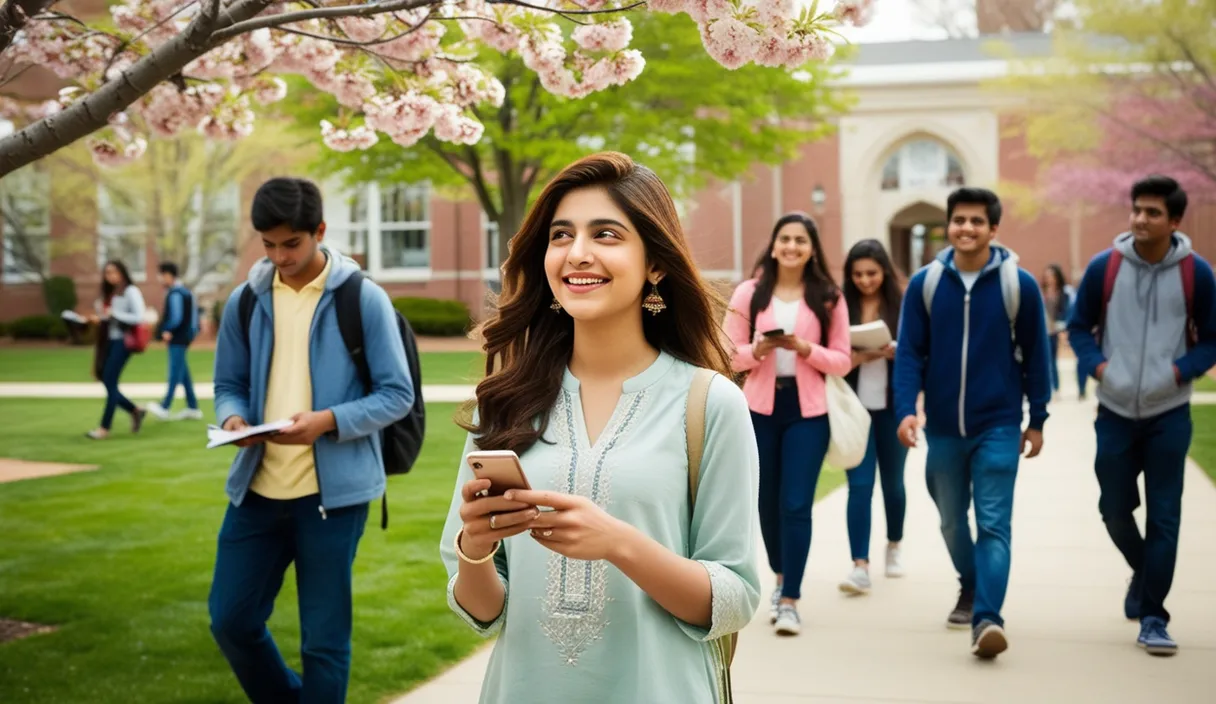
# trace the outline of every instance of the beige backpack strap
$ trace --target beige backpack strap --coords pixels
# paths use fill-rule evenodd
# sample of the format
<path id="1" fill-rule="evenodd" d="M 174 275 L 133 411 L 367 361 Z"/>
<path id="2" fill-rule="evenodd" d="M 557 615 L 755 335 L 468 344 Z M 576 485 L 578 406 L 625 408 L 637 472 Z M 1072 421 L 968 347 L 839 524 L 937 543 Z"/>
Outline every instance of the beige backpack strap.
<path id="1" fill-rule="evenodd" d="M 695 505 L 705 433 L 706 408 L 710 385 L 715 372 L 709 369 L 698 368 L 694 373 L 688 394 L 686 414 L 686 427 L 690 504 L 690 508 Z"/>

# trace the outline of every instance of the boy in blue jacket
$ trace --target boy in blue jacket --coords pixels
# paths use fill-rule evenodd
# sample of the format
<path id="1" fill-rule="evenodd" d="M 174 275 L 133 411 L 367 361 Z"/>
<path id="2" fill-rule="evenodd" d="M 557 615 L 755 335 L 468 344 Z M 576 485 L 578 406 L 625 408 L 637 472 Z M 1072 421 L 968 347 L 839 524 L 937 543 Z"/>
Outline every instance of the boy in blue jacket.
<path id="1" fill-rule="evenodd" d="M 367 393 L 338 330 L 333 290 L 360 270 L 354 261 L 321 244 L 326 230 L 318 187 L 303 179 L 275 178 L 260 186 L 252 203 L 252 222 L 267 252 L 227 301 L 218 336 L 214 378 L 216 417 L 226 430 L 290 418 L 292 425 L 272 436 L 257 436 L 241 442 L 226 484 L 230 502 L 220 530 L 209 608 L 212 634 L 251 702 L 344 702 L 350 670 L 352 618 L 351 572 L 368 513 L 368 502 L 384 494 L 385 482 L 379 431 L 407 414 L 415 395 L 393 309 L 384 290 L 370 281 L 362 282 L 360 300 L 366 357 L 373 383 Z M 288 565 L 295 564 L 300 616 L 302 676 L 287 667 L 266 626 Z M 239 301 L 246 287 L 256 296 L 246 332 Z"/>
<path id="2" fill-rule="evenodd" d="M 991 243 L 999 227 L 1002 208 L 996 193 L 980 188 L 960 188 L 947 198 L 948 238 L 951 246 L 911 278 L 904 299 L 895 363 L 894 399 L 901 442 L 912 448 L 917 443 L 917 395 L 924 390 L 927 440 L 926 481 L 941 518 L 941 531 L 960 580 L 961 593 L 946 625 L 972 631 L 972 654 L 991 659 L 1008 648 L 1000 612 L 1008 585 L 1013 494 L 1021 450 L 1029 444 L 1028 458 L 1039 455 L 1051 391 L 1048 342 L 1043 301 L 1035 277 L 1018 267 L 1015 253 Z M 974 492 L 978 537 L 973 543 L 967 514 Z M 1023 397 L 1029 399 L 1029 427 L 1022 431 Z"/>
<path id="3" fill-rule="evenodd" d="M 1081 372 L 1098 380 L 1095 470 L 1100 490 L 1099 510 L 1109 535 L 1134 572 L 1124 600 L 1125 617 L 1140 621 L 1138 644 L 1154 655 L 1173 655 L 1178 648 L 1166 629 L 1170 616 L 1163 604 L 1171 586 L 1176 560 L 1185 464 L 1193 430 L 1189 406 L 1193 380 L 1203 376 L 1216 362 L 1216 284 L 1211 266 L 1192 251 L 1190 238 L 1176 230 L 1187 206 L 1187 194 L 1173 178 L 1151 175 L 1131 187 L 1130 231 L 1116 237 L 1113 247 L 1093 257 L 1084 275 L 1067 331 Z M 1137 479 L 1144 474 L 1147 531 L 1142 537 L 1132 513 L 1141 504 Z"/>
<path id="4" fill-rule="evenodd" d="M 180 420 L 201 420 L 203 415 L 198 405 L 192 382 L 188 361 L 188 348 L 199 332 L 198 307 L 195 303 L 194 294 L 179 280 L 179 268 L 174 262 L 163 261 L 158 266 L 159 278 L 166 292 L 163 308 L 164 314 L 160 324 L 160 337 L 168 346 L 169 369 L 166 395 L 161 403 L 151 402 L 146 410 L 162 420 L 170 420 L 169 412 L 177 386 L 181 384 L 184 389 L 187 407 L 173 417 Z"/>

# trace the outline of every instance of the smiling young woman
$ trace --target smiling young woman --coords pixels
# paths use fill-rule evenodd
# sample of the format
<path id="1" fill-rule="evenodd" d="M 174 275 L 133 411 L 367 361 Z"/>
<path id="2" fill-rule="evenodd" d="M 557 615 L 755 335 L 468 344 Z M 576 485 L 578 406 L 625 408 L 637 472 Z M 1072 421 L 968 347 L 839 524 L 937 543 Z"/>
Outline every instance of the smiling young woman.
<path id="1" fill-rule="evenodd" d="M 757 492 L 758 459 L 743 393 L 722 374 L 729 368 L 717 321 L 720 301 L 699 277 L 667 188 L 651 170 L 618 153 L 602 153 L 574 162 L 547 185 L 512 242 L 497 312 L 483 325 L 488 375 L 479 385 L 465 450 L 510 450 L 517 454 L 532 490 L 513 490 L 501 496 L 481 496 L 490 485 L 461 464 L 440 550 L 449 574 L 449 606 L 480 634 L 500 632 L 482 689 L 482 703 L 584 701 L 592 690 L 598 702 L 680 701 L 729 702 L 731 693 L 714 674 L 721 662 L 713 641 L 746 625 L 760 602 L 753 515 Z M 697 494 L 690 497 L 685 424 L 688 393 L 698 367 L 719 372 L 709 385 Z"/>

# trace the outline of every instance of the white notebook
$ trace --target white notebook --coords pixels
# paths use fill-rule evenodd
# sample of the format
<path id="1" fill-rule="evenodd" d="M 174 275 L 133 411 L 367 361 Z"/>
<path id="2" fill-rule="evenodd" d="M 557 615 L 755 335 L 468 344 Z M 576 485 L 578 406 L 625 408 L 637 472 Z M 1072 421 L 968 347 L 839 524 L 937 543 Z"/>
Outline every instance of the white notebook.
<path id="1" fill-rule="evenodd" d="M 893 342 L 890 330 L 882 319 L 867 323 L 850 326 L 850 343 L 852 348 L 863 350 L 875 350 L 884 348 Z"/>
<path id="2" fill-rule="evenodd" d="M 211 449 L 236 442 L 246 438 L 259 435 L 275 433 L 293 425 L 293 420 L 285 419 L 255 426 L 250 426 L 234 431 L 227 431 L 213 425 L 208 426 L 207 432 L 208 440 L 207 449 Z"/>

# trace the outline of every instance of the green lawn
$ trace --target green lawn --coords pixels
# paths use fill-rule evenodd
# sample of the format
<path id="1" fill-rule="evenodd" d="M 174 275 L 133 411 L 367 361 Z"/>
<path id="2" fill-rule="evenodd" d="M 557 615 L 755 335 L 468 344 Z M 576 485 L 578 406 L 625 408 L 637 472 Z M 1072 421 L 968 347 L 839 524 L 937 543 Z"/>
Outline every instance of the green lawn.
<path id="1" fill-rule="evenodd" d="M 80 433 L 96 424 L 99 400 L 0 400 L 0 457 L 101 465 L 98 471 L 0 484 L 0 616 L 59 626 L 58 631 L 0 645 L 0 702 L 47 703 L 242 702 L 244 697 L 209 635 L 207 605 L 216 534 L 225 508 L 223 489 L 232 449 L 203 450 L 200 423 L 148 423 L 140 436 L 130 436 L 121 413 L 113 438 L 103 442 L 88 441 Z M 390 479 L 390 528 L 380 532 L 374 505 L 356 563 L 354 657 L 349 702 L 384 702 L 444 670 L 483 642 L 447 609 L 444 586 L 447 578 L 436 552 L 464 434 L 451 421 L 456 404 L 429 404 L 428 443 L 411 474 Z M 294 575 L 288 575 L 270 625 L 289 665 L 299 668 L 299 634 Z M 845 482 L 844 472 L 824 470 L 817 489 L 820 498 Z"/>
<path id="2" fill-rule="evenodd" d="M 100 464 L 100 471 L 0 485 L 0 616 L 61 626 L 57 632 L 0 645 L 0 702 L 52 703 L 67 702 L 241 702 L 245 699 L 210 637 L 206 603 L 214 556 L 214 544 L 225 506 L 223 487 L 232 450 L 202 450 L 200 423 L 149 424 L 138 438 L 121 431 L 105 443 L 86 440 L 79 432 L 96 424 L 98 401 L 0 401 L 0 457 Z M 356 563 L 354 660 L 349 702 L 380 702 L 439 672 L 483 642 L 448 611 L 445 594 L 446 575 L 436 553 L 464 434 L 450 422 L 456 405 L 429 405 L 428 442 L 412 473 L 389 481 L 390 525 L 386 533 L 379 529 L 379 507 L 374 505 Z M 288 576 L 270 625 L 289 664 L 299 668 L 299 633 L 294 577 Z"/>
<path id="3" fill-rule="evenodd" d="M 1195 391 L 1216 392 L 1216 380 L 1210 376 L 1204 376 L 1193 382 L 1193 387 Z"/>
<path id="4" fill-rule="evenodd" d="M 26 347 L 0 347 L 0 382 L 94 382 L 91 374 L 92 347 Z M 458 384 L 473 383 L 481 377 L 484 369 L 484 359 L 481 352 L 429 352 L 420 354 L 424 384 Z M 154 344 L 144 353 L 134 356 L 124 371 L 123 382 L 165 382 L 167 373 L 167 353 L 164 345 Z M 215 351 L 208 349 L 192 349 L 189 356 L 193 380 L 203 382 L 212 380 Z"/>
<path id="5" fill-rule="evenodd" d="M 1206 404 L 1202 405 L 1193 405 L 1191 410 L 1193 427 L 1192 441 L 1189 454 L 1205 471 L 1215 484 L 1216 482 L 1216 405 Z"/>

